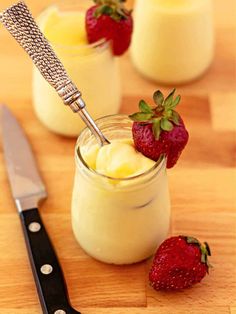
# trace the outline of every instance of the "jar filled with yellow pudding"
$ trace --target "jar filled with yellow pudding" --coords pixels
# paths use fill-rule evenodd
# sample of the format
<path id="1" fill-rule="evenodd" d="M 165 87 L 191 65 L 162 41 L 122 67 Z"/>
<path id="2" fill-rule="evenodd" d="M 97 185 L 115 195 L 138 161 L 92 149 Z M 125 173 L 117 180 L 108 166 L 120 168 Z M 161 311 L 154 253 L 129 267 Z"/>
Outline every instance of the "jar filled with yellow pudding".
<path id="1" fill-rule="evenodd" d="M 181 84 L 195 79 L 204 73 L 210 65 L 213 59 L 214 47 L 214 37 L 212 11 L 212 0 L 136 0 L 134 14 L 134 30 L 131 48 L 131 57 L 134 65 L 141 74 L 150 79 L 166 84 Z"/>
<path id="2" fill-rule="evenodd" d="M 169 229 L 170 213 L 170 202 L 166 170 L 166 162 L 165 158 L 156 163 L 135 150 L 132 138 L 132 122 L 126 115 L 114 115 L 97 120 L 97 124 L 104 134 L 112 143 L 99 148 L 89 129 L 84 129 L 78 139 L 75 152 L 76 169 L 72 201 L 72 226 L 75 237 L 82 248 L 91 256 L 103 262 L 117 264 L 129 264 L 141 261 L 151 256 L 155 251 L 157 247 L 166 237 Z"/>
<path id="3" fill-rule="evenodd" d="M 41 29 L 53 47 L 60 60 L 61 60 L 73 82 L 77 85 L 78 89 L 82 92 L 82 96 L 86 103 L 89 112 L 95 118 L 110 114 L 114 114 L 118 112 L 120 107 L 121 99 L 120 79 L 117 59 L 113 56 L 109 41 L 101 40 L 92 44 L 88 44 L 85 26 L 85 16 L 86 8 L 92 4 L 88 1 L 78 1 L 78 5 L 73 2 L 62 1 L 49 7 L 38 17 L 38 23 Z M 33 103 L 36 114 L 40 121 L 50 130 L 59 134 L 67 136 L 78 136 L 84 125 L 77 115 L 73 114 L 70 109 L 65 107 L 55 91 L 41 76 L 38 70 L 34 67 L 33 72 Z"/>

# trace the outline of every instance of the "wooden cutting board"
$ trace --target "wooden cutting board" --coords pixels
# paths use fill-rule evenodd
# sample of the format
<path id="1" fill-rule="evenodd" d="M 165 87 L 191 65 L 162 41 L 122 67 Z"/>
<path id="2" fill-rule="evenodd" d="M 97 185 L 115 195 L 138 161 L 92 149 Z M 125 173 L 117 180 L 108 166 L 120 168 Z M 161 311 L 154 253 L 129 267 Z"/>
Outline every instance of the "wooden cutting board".
<path id="1" fill-rule="evenodd" d="M 236 97 L 235 74 L 236 26 L 234 13 L 235 1 L 214 0 L 216 29 L 216 52 L 214 61 L 209 71 L 197 81 L 177 89 L 184 96 L 180 109 L 190 133 L 190 141 L 177 166 L 168 172 L 172 206 L 171 234 L 190 234 L 210 243 L 212 251 L 211 263 L 215 266 L 202 282 L 191 289 L 174 293 L 155 292 L 148 284 L 148 276 L 151 260 L 129 266 L 112 266 L 95 261 L 83 252 L 73 237 L 70 220 L 70 207 L 74 170 L 74 149 L 75 139 L 67 139 L 51 133 L 44 128 L 35 117 L 31 103 L 31 62 L 4 30 L 0 28 L 0 101 L 7 103 L 23 126 L 32 144 L 43 177 L 47 187 L 49 198 L 41 205 L 41 212 L 47 228 L 58 253 L 67 281 L 70 296 L 73 306 L 85 314 L 236 314 L 236 185 Z M 36 291 L 29 264 L 19 220 L 10 192 L 0 143 L 0 314 L 41 314 Z M 136 72 L 130 61 L 128 53 L 120 59 L 124 98 L 121 112 L 128 113 L 134 111 L 140 98 L 148 99 L 155 89 L 161 88 L 166 92 L 169 88 L 147 81 Z M 37 1 L 28 0 L 27 2 L 35 15 L 52 1 L 48 0 Z M 1 0 L 0 10 L 10 4 L 12 0 Z"/>
<path id="2" fill-rule="evenodd" d="M 14 110 L 30 139 L 48 190 L 49 197 L 41 207 L 41 212 L 47 228 L 58 253 L 64 271 L 73 305 L 84 314 L 163 313 L 229 313 L 229 306 L 236 306 L 235 295 L 235 248 L 236 244 L 235 231 L 236 224 L 235 197 L 235 133 L 226 124 L 226 129 L 217 129 L 219 116 L 215 116 L 209 98 L 184 96 L 180 110 L 190 133 L 190 141 L 177 166 L 168 173 L 172 204 L 172 213 L 171 234 L 190 234 L 210 243 L 212 250 L 211 262 L 215 267 L 200 285 L 184 291 L 173 293 L 156 292 L 148 285 L 148 274 L 151 260 L 129 266 L 117 266 L 107 265 L 94 260 L 85 254 L 74 239 L 71 229 L 70 216 L 70 204 L 74 170 L 73 152 L 75 140 L 61 137 L 47 131 L 34 116 L 31 104 L 26 102 L 17 104 L 22 110 Z M 1 267 L 0 286 L 0 312 L 6 314 L 35 314 L 41 313 L 26 251 L 19 220 L 11 196 L 1 153 L 0 176 L 1 195 L 0 202 L 0 238 L 1 248 L 0 263 Z M 126 97 L 121 111 L 128 113 L 135 110 L 139 96 Z"/>

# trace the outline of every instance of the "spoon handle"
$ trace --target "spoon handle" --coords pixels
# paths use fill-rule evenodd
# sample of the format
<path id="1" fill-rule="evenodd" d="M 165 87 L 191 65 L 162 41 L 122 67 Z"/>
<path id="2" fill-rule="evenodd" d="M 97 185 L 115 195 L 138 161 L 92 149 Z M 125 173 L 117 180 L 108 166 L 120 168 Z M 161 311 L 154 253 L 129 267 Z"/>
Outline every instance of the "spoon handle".
<path id="1" fill-rule="evenodd" d="M 18 2 L 0 14 L 0 20 L 10 33 L 28 54 L 45 79 L 56 91 L 63 101 L 65 105 L 69 105 L 73 112 L 78 112 L 83 111 L 80 114 L 87 125 L 100 142 L 101 145 L 108 144 L 109 142 L 96 125 L 94 121 L 85 109 L 85 103 L 81 97 L 81 93 L 69 77 L 63 65 L 56 55 L 53 49 L 39 28 L 31 14 L 28 8 L 24 2 Z"/>

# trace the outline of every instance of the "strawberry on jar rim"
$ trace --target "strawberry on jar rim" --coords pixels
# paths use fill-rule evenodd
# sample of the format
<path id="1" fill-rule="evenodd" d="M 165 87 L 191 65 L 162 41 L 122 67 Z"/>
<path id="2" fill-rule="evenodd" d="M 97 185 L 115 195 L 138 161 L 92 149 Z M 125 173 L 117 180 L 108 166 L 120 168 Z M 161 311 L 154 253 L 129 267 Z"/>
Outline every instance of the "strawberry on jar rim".
<path id="1" fill-rule="evenodd" d="M 143 100 L 139 101 L 139 106 L 140 112 L 137 112 L 129 116 L 134 122 L 132 127 L 132 131 L 135 148 L 144 155 L 152 160 L 157 161 L 164 154 L 167 158 L 167 168 L 171 168 L 175 165 L 188 141 L 189 137 L 188 131 L 186 129 L 182 119 L 175 109 L 181 99 L 180 94 L 174 99 L 175 88 L 165 99 L 163 95 L 159 90 L 154 93 L 153 98 L 156 106 L 152 107 Z"/>
<path id="2" fill-rule="evenodd" d="M 207 242 L 201 244 L 195 237 L 181 236 L 176 236 L 168 239 L 163 242 L 158 249 L 155 255 L 149 275 L 150 285 L 156 290 L 178 290 L 188 288 L 201 281 L 209 271 L 211 266 L 208 260 L 208 256 L 211 256 L 210 248 Z"/>
<path id="3" fill-rule="evenodd" d="M 123 54 L 128 48 L 130 44 L 133 28 L 133 21 L 132 16 L 130 11 L 126 9 L 124 3 L 127 0 L 93 0 L 95 3 L 95 5 L 88 9 L 86 13 L 86 27 L 87 35 L 89 43 L 93 43 L 103 38 L 111 42 L 113 54 L 117 56 Z"/>

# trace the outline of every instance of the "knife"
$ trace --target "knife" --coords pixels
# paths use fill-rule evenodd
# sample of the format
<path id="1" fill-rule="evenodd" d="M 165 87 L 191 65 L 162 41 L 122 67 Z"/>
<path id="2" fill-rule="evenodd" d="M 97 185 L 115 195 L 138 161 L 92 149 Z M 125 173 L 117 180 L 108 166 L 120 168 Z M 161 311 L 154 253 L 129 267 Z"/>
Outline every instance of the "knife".
<path id="1" fill-rule="evenodd" d="M 38 171 L 36 163 L 29 143 L 20 125 L 7 107 L 3 105 L 1 106 L 2 116 L 2 127 L 3 149 L 11 190 L 21 221 L 26 244 L 31 265 L 42 309 L 44 314 L 80 314 L 80 312 L 74 310 L 70 304 L 64 276 L 57 257 L 38 210 L 38 203 L 47 197 L 46 189 Z"/>

